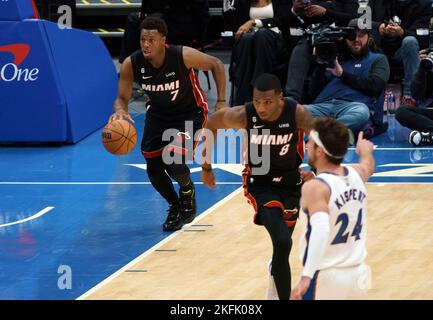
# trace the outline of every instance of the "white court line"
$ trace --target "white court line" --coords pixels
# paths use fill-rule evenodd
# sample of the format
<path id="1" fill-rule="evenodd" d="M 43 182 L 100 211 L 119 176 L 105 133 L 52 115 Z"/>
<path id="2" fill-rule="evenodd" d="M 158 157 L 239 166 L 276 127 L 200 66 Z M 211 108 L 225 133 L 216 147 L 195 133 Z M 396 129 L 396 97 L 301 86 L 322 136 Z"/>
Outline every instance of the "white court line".
<path id="1" fill-rule="evenodd" d="M 150 185 L 150 182 L 0 182 L 0 185 Z M 411 182 L 396 182 L 388 181 L 386 182 L 367 182 L 370 184 L 425 184 L 429 184 L 433 183 L 433 182 L 419 182 L 415 181 Z M 215 185 L 240 185 L 243 183 L 240 181 L 236 182 L 216 182 Z M 203 185 L 203 182 L 194 182 L 195 185 Z M 377 177 L 380 178 L 393 178 L 391 177 Z M 406 176 L 398 176 L 397 178 L 404 177 Z M 177 184 L 176 181 L 172 183 Z"/>
<path id="2" fill-rule="evenodd" d="M 120 269 L 104 280 L 80 296 L 75 300 L 83 300 L 112 281 L 131 267 L 146 257 L 160 247 L 175 237 L 180 233 L 182 233 L 184 229 L 182 229 L 175 232 L 163 240 L 152 247 Z M 187 226 L 197 223 L 215 210 L 236 196 L 243 191 L 243 187 L 240 187 L 227 196 L 223 199 L 218 202 L 201 214 L 190 224 L 184 225 Z"/>
<path id="3" fill-rule="evenodd" d="M 6 227 L 22 223 L 36 219 L 42 216 L 55 208 L 53 207 L 46 207 L 46 208 L 40 211 L 34 215 L 30 217 L 17 221 L 10 223 L 0 225 L 0 228 L 5 227 Z"/>
<path id="4" fill-rule="evenodd" d="M 392 151 L 397 150 L 433 150 L 433 148 L 428 148 L 406 147 L 408 148 L 402 147 L 382 147 L 376 147 L 374 148 L 375 152 L 377 150 L 387 151 L 386 150 Z M 353 151 L 357 148 L 351 147 L 347 150 Z"/>
<path id="5" fill-rule="evenodd" d="M 20 181 L 18 182 L 0 182 L 0 185 L 149 185 L 152 183 L 150 182 L 26 182 Z M 243 183 L 239 181 L 237 182 L 216 182 L 217 185 L 238 185 Z M 202 182 L 194 182 L 195 185 L 201 185 L 204 183 Z M 177 184 L 177 181 L 172 183 Z"/>

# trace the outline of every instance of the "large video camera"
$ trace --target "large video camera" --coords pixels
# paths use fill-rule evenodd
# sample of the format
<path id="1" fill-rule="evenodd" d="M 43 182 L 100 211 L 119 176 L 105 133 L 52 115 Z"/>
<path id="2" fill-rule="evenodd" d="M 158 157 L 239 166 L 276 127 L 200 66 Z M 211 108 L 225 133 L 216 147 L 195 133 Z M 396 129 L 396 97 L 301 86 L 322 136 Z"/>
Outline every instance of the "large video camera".
<path id="1" fill-rule="evenodd" d="M 339 54 L 339 48 L 344 39 L 356 39 L 356 29 L 352 27 L 337 27 L 333 25 L 329 24 L 318 24 L 313 25 L 306 30 L 306 33 L 309 37 L 310 45 L 315 48 L 316 54 L 318 59 L 323 62 L 329 67 L 333 67 L 335 59 Z"/>
<path id="2" fill-rule="evenodd" d="M 426 71 L 430 71 L 433 72 L 433 48 L 431 47 L 426 51 L 427 57 L 421 60 L 420 63 L 420 68 Z"/>

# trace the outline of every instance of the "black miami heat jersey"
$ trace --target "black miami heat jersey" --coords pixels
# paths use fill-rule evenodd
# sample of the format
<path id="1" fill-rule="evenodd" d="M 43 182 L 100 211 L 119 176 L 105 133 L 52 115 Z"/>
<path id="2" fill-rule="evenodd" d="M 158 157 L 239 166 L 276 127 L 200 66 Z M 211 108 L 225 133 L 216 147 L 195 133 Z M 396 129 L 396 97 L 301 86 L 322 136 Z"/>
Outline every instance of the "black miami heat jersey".
<path id="1" fill-rule="evenodd" d="M 144 57 L 140 49 L 131 55 L 131 59 L 134 75 L 134 79 L 146 93 L 150 99 L 148 103 L 148 113 L 155 116 L 170 117 L 178 117 L 192 112 L 198 107 L 208 110 L 205 95 L 201 89 L 195 71 L 186 67 L 183 59 L 182 46 L 166 46 L 166 53 L 163 66 L 157 69 L 152 66 Z"/>
<path id="2" fill-rule="evenodd" d="M 296 127 L 296 114 L 297 102 L 286 98 L 284 101 L 284 109 L 279 119 L 272 123 L 268 123 L 261 120 L 256 111 L 252 103 L 246 104 L 246 112 L 248 121 L 247 128 L 248 144 L 247 161 L 247 167 L 249 171 L 249 176 L 256 177 L 258 181 L 262 181 L 285 185 L 291 185 L 299 183 L 299 167 L 303 161 L 304 149 L 303 132 Z M 255 175 L 253 169 L 259 167 L 263 167 L 263 163 L 257 161 L 258 159 L 262 161 L 268 161 L 270 171 L 266 174 Z M 269 157 L 265 156 L 268 151 Z"/>

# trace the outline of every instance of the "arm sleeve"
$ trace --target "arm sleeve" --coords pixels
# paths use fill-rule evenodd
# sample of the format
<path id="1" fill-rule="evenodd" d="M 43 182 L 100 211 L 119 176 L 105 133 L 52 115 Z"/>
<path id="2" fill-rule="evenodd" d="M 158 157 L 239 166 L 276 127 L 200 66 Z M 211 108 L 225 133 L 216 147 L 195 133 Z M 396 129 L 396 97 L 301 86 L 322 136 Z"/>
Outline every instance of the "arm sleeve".
<path id="1" fill-rule="evenodd" d="M 326 250 L 328 243 L 329 234 L 330 230 L 329 223 L 329 214 L 325 212 L 318 212 L 314 214 L 310 217 L 311 232 L 310 237 L 308 243 L 308 249 L 305 264 L 303 269 L 302 276 L 309 277 L 311 280 L 318 269 L 320 264 L 321 259 Z"/>
<path id="2" fill-rule="evenodd" d="M 340 78 L 342 82 L 354 89 L 358 90 L 365 94 L 369 96 L 377 97 L 382 91 L 385 87 L 390 75 L 390 70 L 388 61 L 385 55 L 381 55 L 372 65 L 371 69 L 366 77 L 361 77 L 350 73 L 344 72 Z"/>

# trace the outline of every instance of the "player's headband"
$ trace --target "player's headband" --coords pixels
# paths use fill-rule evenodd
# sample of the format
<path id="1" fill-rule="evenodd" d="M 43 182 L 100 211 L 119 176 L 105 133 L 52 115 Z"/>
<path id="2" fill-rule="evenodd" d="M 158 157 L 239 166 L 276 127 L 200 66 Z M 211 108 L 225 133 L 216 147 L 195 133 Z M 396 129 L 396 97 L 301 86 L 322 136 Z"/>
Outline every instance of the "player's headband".
<path id="1" fill-rule="evenodd" d="M 320 139 L 319 134 L 317 131 L 313 130 L 311 130 L 309 135 L 317 145 L 322 148 L 325 154 L 332 158 L 337 159 L 342 159 L 344 158 L 344 154 L 343 156 L 336 156 L 332 154 L 325 148 L 323 143 Z"/>

